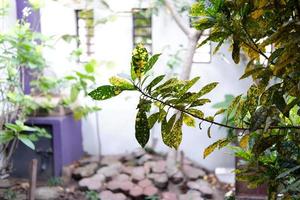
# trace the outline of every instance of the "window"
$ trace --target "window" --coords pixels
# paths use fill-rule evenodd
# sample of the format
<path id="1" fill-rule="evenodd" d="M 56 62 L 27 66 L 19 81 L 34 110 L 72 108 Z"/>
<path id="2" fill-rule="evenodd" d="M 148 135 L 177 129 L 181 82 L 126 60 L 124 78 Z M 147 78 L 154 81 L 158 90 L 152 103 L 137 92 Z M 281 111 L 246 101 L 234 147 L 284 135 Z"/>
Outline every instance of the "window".
<path id="1" fill-rule="evenodd" d="M 202 46 L 196 49 L 193 59 L 193 63 L 209 63 L 211 62 L 212 52 L 212 45 L 210 41 L 208 42 Z M 207 30 L 203 32 L 201 37 L 200 38 L 198 43 L 200 44 L 203 41 L 209 36 L 209 30 Z"/>
<path id="2" fill-rule="evenodd" d="M 77 47 L 82 50 L 82 53 L 79 58 L 79 62 L 87 62 L 89 59 L 92 54 L 93 56 L 94 50 L 94 45 L 93 41 L 94 35 L 94 15 L 93 10 L 77 10 L 75 11 L 76 15 L 76 33 L 78 38 L 77 43 Z"/>
<path id="3" fill-rule="evenodd" d="M 134 47 L 139 43 L 143 43 L 146 48 L 151 55 L 152 51 L 152 19 L 151 12 L 146 8 L 135 8 L 132 10 L 133 22 L 133 47 Z"/>

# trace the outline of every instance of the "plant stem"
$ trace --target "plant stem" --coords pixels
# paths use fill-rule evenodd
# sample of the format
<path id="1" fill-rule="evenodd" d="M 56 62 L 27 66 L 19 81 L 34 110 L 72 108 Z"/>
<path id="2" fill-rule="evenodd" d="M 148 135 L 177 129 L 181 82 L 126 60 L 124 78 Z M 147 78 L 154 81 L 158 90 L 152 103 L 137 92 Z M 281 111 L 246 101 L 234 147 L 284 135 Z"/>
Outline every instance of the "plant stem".
<path id="1" fill-rule="evenodd" d="M 202 118 L 184 109 L 180 108 L 177 107 L 164 101 L 150 95 L 143 91 L 142 89 L 135 85 L 136 89 L 144 96 L 148 98 L 163 104 L 169 107 L 181 112 L 192 116 L 196 118 L 211 124 L 226 128 L 238 130 L 243 131 L 249 131 L 250 129 L 251 128 L 238 127 L 220 123 L 215 121 L 209 120 L 205 118 Z M 300 126 L 271 126 L 267 129 L 300 129 Z M 262 127 L 261 127 L 257 129 L 259 130 L 263 130 L 266 128 Z"/>

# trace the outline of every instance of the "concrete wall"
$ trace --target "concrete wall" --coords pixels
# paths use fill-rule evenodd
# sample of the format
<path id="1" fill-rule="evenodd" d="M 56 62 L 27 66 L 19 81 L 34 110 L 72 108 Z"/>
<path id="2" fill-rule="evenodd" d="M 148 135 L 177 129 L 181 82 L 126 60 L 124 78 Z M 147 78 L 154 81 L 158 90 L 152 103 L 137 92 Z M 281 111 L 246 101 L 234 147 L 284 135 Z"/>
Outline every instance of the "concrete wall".
<path id="1" fill-rule="evenodd" d="M 104 66 L 101 68 L 99 77 L 101 84 L 106 82 L 110 75 L 114 75 L 123 72 L 129 74 L 129 70 L 132 46 L 132 17 L 129 12 L 131 8 L 140 6 L 136 1 L 126 1 L 109 0 L 111 8 L 118 13 L 115 21 L 102 25 L 97 26 L 95 32 L 95 39 L 96 49 L 95 58 L 98 60 L 113 61 L 114 65 Z M 102 148 L 102 153 L 107 154 L 112 154 L 121 153 L 134 150 L 138 145 L 134 137 L 134 127 L 136 111 L 136 105 L 138 101 L 138 94 L 133 92 L 121 94 L 119 97 L 101 102 L 95 102 L 103 108 L 99 113 L 99 120 Z M 222 101 L 225 94 L 232 94 L 236 95 L 244 92 L 250 82 L 237 80 L 242 74 L 243 68 L 234 64 L 233 63 L 228 52 L 229 45 L 225 45 L 221 50 L 221 54 L 214 56 L 211 64 L 194 64 L 192 72 L 192 77 L 197 76 L 201 76 L 198 88 L 212 81 L 217 81 L 221 84 L 210 94 L 206 95 L 215 103 Z M 202 159 L 203 151 L 205 147 L 212 143 L 217 139 L 226 135 L 226 131 L 217 127 L 212 127 L 212 139 L 208 138 L 206 133 L 207 125 L 204 125 L 202 130 L 184 127 L 184 133 L 183 140 L 180 150 L 183 150 L 187 156 L 198 162 L 203 166 L 211 170 L 218 166 L 229 167 L 234 167 L 234 159 L 230 152 L 224 150 L 215 152 L 205 160 Z M 165 46 L 171 46 L 170 50 L 176 50 L 180 44 L 185 45 L 186 38 L 165 10 L 161 10 L 160 14 L 153 17 L 153 50 L 156 54 L 162 52 L 163 54 L 155 69 L 157 74 L 167 73 L 166 61 L 169 59 L 168 55 L 171 51 L 166 50 Z M 41 10 L 42 22 L 42 32 L 47 35 L 62 34 L 74 34 L 75 23 L 73 10 L 53 2 L 48 4 Z M 84 149 L 91 154 L 97 154 L 98 150 L 96 118 L 94 114 L 83 121 L 83 125 Z M 62 44 L 57 44 L 55 51 L 47 53 L 51 61 L 53 69 L 59 74 L 71 68 L 63 58 L 71 47 L 67 47 Z M 169 149 L 161 143 L 160 131 L 157 125 L 152 131 L 152 137 L 158 138 L 159 142 L 157 149 L 161 151 L 168 151 Z M 205 113 L 212 114 L 216 111 L 208 105 L 205 109 Z"/>

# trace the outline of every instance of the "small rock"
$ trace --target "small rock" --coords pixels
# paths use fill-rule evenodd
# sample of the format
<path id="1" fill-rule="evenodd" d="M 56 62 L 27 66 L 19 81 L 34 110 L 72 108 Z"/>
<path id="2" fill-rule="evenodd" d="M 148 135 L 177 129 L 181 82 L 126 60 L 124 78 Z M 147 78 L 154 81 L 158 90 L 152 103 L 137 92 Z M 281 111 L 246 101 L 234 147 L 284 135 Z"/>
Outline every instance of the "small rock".
<path id="1" fill-rule="evenodd" d="M 146 154 L 146 152 L 143 148 L 139 148 L 135 150 L 132 154 L 135 158 L 139 158 Z"/>
<path id="2" fill-rule="evenodd" d="M 108 156 L 104 156 L 101 160 L 101 165 L 105 166 L 109 166 L 115 163 L 119 163 L 122 157 L 123 156 L 115 155 L 106 155 Z"/>
<path id="3" fill-rule="evenodd" d="M 150 154 L 146 154 L 142 156 L 142 157 L 138 159 L 137 163 L 138 165 L 142 165 L 146 162 L 152 160 L 153 156 L 149 155 Z"/>
<path id="4" fill-rule="evenodd" d="M 129 192 L 129 195 L 133 197 L 133 198 L 137 198 L 142 196 L 143 194 L 143 188 L 139 186 L 136 185 L 132 188 L 131 189 Z"/>
<path id="5" fill-rule="evenodd" d="M 180 171 L 176 172 L 171 178 L 171 180 L 174 184 L 178 184 L 182 182 L 184 178 L 183 173 Z"/>
<path id="6" fill-rule="evenodd" d="M 149 179 L 146 179 L 139 181 L 138 184 L 140 186 L 143 188 L 145 188 L 145 187 L 153 185 L 151 181 Z"/>
<path id="7" fill-rule="evenodd" d="M 152 171 L 155 173 L 164 173 L 166 170 L 166 162 L 164 161 L 158 161 L 158 163 L 157 161 L 153 167 L 152 165 Z"/>
<path id="8" fill-rule="evenodd" d="M 144 188 L 143 193 L 145 196 L 150 196 L 148 197 L 153 196 L 158 194 L 158 189 L 156 187 L 149 185 L 151 186 L 146 186 L 148 187 Z"/>
<path id="9" fill-rule="evenodd" d="M 92 163 L 85 165 L 86 166 L 76 168 L 73 173 L 73 175 L 77 178 L 82 178 L 87 177 L 93 175 L 98 167 L 98 164 L 96 163 Z"/>
<path id="10" fill-rule="evenodd" d="M 106 190 L 106 191 L 101 192 L 99 196 L 100 199 L 103 200 L 125 200 L 127 199 L 125 195 L 121 193 L 114 193 L 110 191 Z"/>
<path id="11" fill-rule="evenodd" d="M 119 184 L 120 190 L 127 193 L 128 192 L 135 186 L 131 181 L 121 181 L 123 182 L 119 182 Z"/>
<path id="12" fill-rule="evenodd" d="M 71 180 L 71 179 L 73 172 L 76 168 L 76 167 L 73 163 L 73 165 L 64 166 L 62 169 L 62 179 L 64 184 L 68 184 Z"/>
<path id="13" fill-rule="evenodd" d="M 107 183 L 107 189 L 108 189 L 114 192 L 118 191 L 120 188 L 120 184 L 119 183 L 121 182 L 115 181 L 111 181 Z"/>
<path id="14" fill-rule="evenodd" d="M 130 180 L 130 177 L 126 174 L 121 174 L 117 175 L 115 178 L 114 176 L 114 180 L 119 181 L 126 181 Z"/>
<path id="15" fill-rule="evenodd" d="M 87 156 L 89 157 L 85 157 L 81 159 L 78 161 L 80 165 L 84 165 L 92 163 L 98 163 L 100 161 L 100 157 L 98 156 Z"/>
<path id="16" fill-rule="evenodd" d="M 59 198 L 61 191 L 62 193 L 62 188 L 58 187 L 38 187 L 40 188 L 36 188 L 35 193 L 35 198 L 38 200 L 53 200 L 58 199 L 58 196 Z"/>
<path id="17" fill-rule="evenodd" d="M 132 173 L 133 167 L 131 166 L 123 166 L 121 171 L 126 174 L 131 175 Z"/>
<path id="18" fill-rule="evenodd" d="M 145 179 L 145 172 L 144 167 L 135 167 L 134 169 L 133 167 L 132 174 L 132 180 L 136 181 L 137 182 L 142 180 Z"/>
<path id="19" fill-rule="evenodd" d="M 189 190 L 191 191 L 189 191 L 185 194 L 179 196 L 179 200 L 205 200 L 201 197 L 201 193 L 197 191 Z"/>
<path id="20" fill-rule="evenodd" d="M 117 168 L 111 167 L 102 167 L 104 168 L 100 168 L 97 172 L 97 174 L 101 174 L 105 176 L 105 177 L 110 179 L 111 178 L 119 174 L 119 170 Z"/>
<path id="21" fill-rule="evenodd" d="M 189 189 L 197 190 L 201 192 L 203 197 L 206 198 L 211 199 L 213 196 L 213 191 L 210 184 L 207 181 L 203 180 L 198 180 L 193 182 L 191 181 L 187 183 L 187 187 L 191 188 Z"/>
<path id="22" fill-rule="evenodd" d="M 164 192 L 162 195 L 163 200 L 177 200 L 178 199 L 176 194 L 172 192 Z"/>
<path id="23" fill-rule="evenodd" d="M 9 179 L 0 179 L 0 188 L 10 188 L 12 185 Z"/>
<path id="24" fill-rule="evenodd" d="M 79 184 L 79 186 L 83 188 L 87 188 L 89 190 L 100 190 L 102 188 L 103 184 L 99 179 L 91 178 L 84 178 L 80 180 L 78 184 Z"/>
<path id="25" fill-rule="evenodd" d="M 165 174 L 156 174 L 156 176 L 154 180 L 152 181 L 154 181 L 154 185 L 161 189 L 163 189 L 167 187 L 168 183 L 168 176 Z"/>
<path id="26" fill-rule="evenodd" d="M 183 172 L 187 177 L 188 178 L 192 180 L 193 180 L 204 177 L 206 174 L 203 170 L 193 167 L 189 165 L 184 165 L 183 168 Z"/>

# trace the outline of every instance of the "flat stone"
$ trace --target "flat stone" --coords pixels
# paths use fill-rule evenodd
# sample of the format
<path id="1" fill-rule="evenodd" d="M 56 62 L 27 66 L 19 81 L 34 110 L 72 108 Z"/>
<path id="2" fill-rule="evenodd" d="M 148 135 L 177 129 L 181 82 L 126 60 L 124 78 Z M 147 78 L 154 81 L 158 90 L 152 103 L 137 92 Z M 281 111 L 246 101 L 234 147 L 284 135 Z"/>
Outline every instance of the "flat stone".
<path id="1" fill-rule="evenodd" d="M 98 164 L 96 163 L 91 163 L 89 164 L 88 164 L 84 166 L 76 168 L 73 173 L 74 176 L 77 177 L 81 178 L 88 177 L 94 174 L 98 167 Z"/>
<path id="2" fill-rule="evenodd" d="M 155 174 L 156 177 L 155 177 L 153 181 L 154 181 L 154 185 L 161 189 L 163 189 L 167 187 L 168 183 L 168 176 L 165 174 Z"/>
<path id="3" fill-rule="evenodd" d="M 123 166 L 121 171 L 126 174 L 131 175 L 132 173 L 132 171 L 134 167 L 130 166 Z"/>
<path id="4" fill-rule="evenodd" d="M 180 171 L 177 172 L 170 178 L 171 182 L 175 183 L 173 184 L 178 184 L 182 182 L 184 178 L 184 176 L 182 172 Z"/>
<path id="5" fill-rule="evenodd" d="M 133 197 L 133 198 L 137 198 L 142 196 L 143 194 L 143 188 L 139 186 L 136 185 L 132 188 L 131 189 L 129 192 L 129 195 Z"/>
<path id="6" fill-rule="evenodd" d="M 189 191 L 185 194 L 183 194 L 179 196 L 179 200 L 205 200 L 201 197 L 201 193 L 197 191 L 191 190 Z"/>
<path id="7" fill-rule="evenodd" d="M 10 188 L 12 185 L 10 180 L 8 179 L 0 179 L 0 188 Z"/>
<path id="8" fill-rule="evenodd" d="M 164 161 L 159 161 L 155 162 L 154 166 L 152 166 L 152 171 L 155 173 L 164 173 L 166 170 L 166 162 Z"/>
<path id="9" fill-rule="evenodd" d="M 123 182 L 119 182 L 119 186 L 121 191 L 122 191 L 127 193 L 136 185 L 134 184 L 130 181 L 121 181 Z"/>
<path id="10" fill-rule="evenodd" d="M 63 166 L 62 171 L 62 181 L 63 179 L 64 184 L 68 184 L 71 180 L 73 172 L 76 168 L 76 167 L 74 164 L 72 165 Z"/>
<path id="11" fill-rule="evenodd" d="M 148 197 L 153 196 L 158 194 L 158 189 L 154 186 L 146 186 L 148 187 L 144 188 L 143 193 L 145 196 L 150 196 Z"/>
<path id="12" fill-rule="evenodd" d="M 138 184 L 140 187 L 145 188 L 145 187 L 153 185 L 152 183 L 153 182 L 148 179 L 144 179 L 144 180 L 139 181 Z"/>
<path id="13" fill-rule="evenodd" d="M 81 159 L 78 161 L 80 165 L 84 165 L 92 163 L 98 163 L 100 161 L 100 157 L 98 156 L 87 156 L 89 157 L 85 157 Z"/>
<path id="14" fill-rule="evenodd" d="M 204 171 L 198 168 L 193 167 L 189 165 L 184 165 L 183 168 L 183 172 L 187 177 L 188 178 L 192 180 L 193 180 L 204 177 L 207 174 Z"/>
<path id="15" fill-rule="evenodd" d="M 89 190 L 98 190 L 102 189 L 103 186 L 103 182 L 98 179 L 94 178 L 90 177 L 92 178 L 84 178 L 79 181 L 79 183 L 78 183 L 81 188 L 87 188 Z"/>
<path id="16" fill-rule="evenodd" d="M 102 200 L 126 200 L 127 198 L 124 194 L 120 193 L 114 193 L 110 191 L 106 190 L 104 191 L 103 191 L 99 194 L 99 198 Z"/>
<path id="17" fill-rule="evenodd" d="M 171 192 L 166 192 L 162 193 L 162 196 L 163 200 L 178 200 L 177 195 L 175 193 Z"/>
<path id="18" fill-rule="evenodd" d="M 145 179 L 145 172 L 144 167 L 135 167 L 134 169 L 133 167 L 132 174 L 132 180 L 136 181 L 137 182 L 142 180 Z"/>
<path id="19" fill-rule="evenodd" d="M 122 157 L 123 156 L 115 155 L 107 155 L 109 156 L 104 156 L 101 160 L 101 165 L 105 166 L 109 166 L 115 163 L 119 163 Z"/>
<path id="20" fill-rule="evenodd" d="M 213 190 L 211 187 L 211 186 L 207 181 L 203 180 L 198 180 L 196 181 L 191 181 L 187 183 L 187 187 L 191 189 L 196 190 L 202 193 L 202 196 L 205 198 L 211 199 L 213 196 L 214 191 Z"/>
<path id="21" fill-rule="evenodd" d="M 119 173 L 119 172 L 118 168 L 113 167 L 109 166 L 110 167 L 106 167 L 100 168 L 97 172 L 97 174 L 102 174 L 107 178 L 111 178 L 118 175 Z"/>
<path id="22" fill-rule="evenodd" d="M 130 180 L 130 177 L 126 174 L 118 174 L 115 178 L 114 176 L 114 180 L 119 181 L 126 181 Z"/>
<path id="23" fill-rule="evenodd" d="M 146 154 L 146 151 L 142 148 L 138 148 L 135 150 L 134 151 L 132 154 L 135 158 L 139 158 Z"/>
<path id="24" fill-rule="evenodd" d="M 58 199 L 58 196 L 59 198 L 61 191 L 62 193 L 62 188 L 58 187 L 38 187 L 37 189 L 36 187 L 35 194 L 35 199 L 40 200 L 54 200 Z"/>
<path id="25" fill-rule="evenodd" d="M 143 165 L 144 163 L 153 159 L 153 156 L 148 154 L 146 154 L 144 155 L 138 159 L 137 164 L 139 165 Z"/>
<path id="26" fill-rule="evenodd" d="M 108 189 L 114 192 L 120 190 L 120 182 L 116 181 L 109 181 L 107 184 L 107 189 Z"/>

